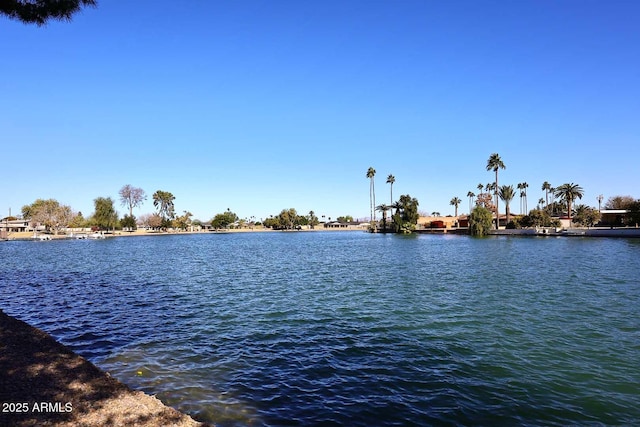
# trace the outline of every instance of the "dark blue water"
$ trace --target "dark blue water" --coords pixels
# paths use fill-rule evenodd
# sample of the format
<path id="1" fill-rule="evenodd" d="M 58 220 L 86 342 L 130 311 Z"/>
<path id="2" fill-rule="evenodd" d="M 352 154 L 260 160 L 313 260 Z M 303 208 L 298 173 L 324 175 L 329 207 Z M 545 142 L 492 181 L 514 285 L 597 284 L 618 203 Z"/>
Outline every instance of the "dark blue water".
<path id="1" fill-rule="evenodd" d="M 0 309 L 41 328 L 123 381 L 201 419 L 223 425 L 631 425 L 640 422 L 640 240 L 571 238 L 498 238 L 476 239 L 460 236 L 384 236 L 357 232 L 259 233 L 118 238 L 96 241 L 9 242 L 0 244 Z"/>

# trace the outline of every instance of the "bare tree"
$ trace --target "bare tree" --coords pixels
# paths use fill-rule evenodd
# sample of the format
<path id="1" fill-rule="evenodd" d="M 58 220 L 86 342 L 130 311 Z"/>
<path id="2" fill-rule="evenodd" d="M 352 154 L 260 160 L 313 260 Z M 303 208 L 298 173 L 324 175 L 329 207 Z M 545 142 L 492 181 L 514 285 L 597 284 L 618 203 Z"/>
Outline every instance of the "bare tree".
<path id="1" fill-rule="evenodd" d="M 134 207 L 140 206 L 146 199 L 146 194 L 143 189 L 134 187 L 128 184 L 119 189 L 120 203 L 121 201 L 122 206 L 127 206 L 129 209 L 129 216 L 133 217 L 132 211 Z"/>

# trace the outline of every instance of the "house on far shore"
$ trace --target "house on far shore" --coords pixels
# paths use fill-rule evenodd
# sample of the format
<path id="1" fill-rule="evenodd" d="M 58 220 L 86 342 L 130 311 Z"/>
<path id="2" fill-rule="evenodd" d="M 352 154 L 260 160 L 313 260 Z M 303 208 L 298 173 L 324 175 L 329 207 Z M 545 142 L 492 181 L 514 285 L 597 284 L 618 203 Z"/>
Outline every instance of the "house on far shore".
<path id="1" fill-rule="evenodd" d="M 22 219 L 18 219 L 14 217 L 7 217 L 0 220 L 0 232 L 3 236 L 6 234 L 14 232 L 26 232 L 35 230 L 29 225 L 29 220 Z"/>
<path id="2" fill-rule="evenodd" d="M 620 209 L 615 210 L 611 209 L 603 209 L 600 211 L 601 217 L 600 221 L 597 226 L 618 227 L 627 225 L 630 210 Z"/>
<path id="3" fill-rule="evenodd" d="M 469 225 L 469 215 L 463 214 L 457 217 L 453 216 L 420 216 L 418 222 L 418 229 L 427 230 L 439 231 L 454 230 L 460 228 L 466 229 Z M 501 213 L 499 216 L 499 224 L 501 228 L 505 228 L 507 224 L 506 215 Z M 495 215 L 492 220 L 495 225 Z M 512 219 L 515 215 L 511 215 Z"/>
<path id="4" fill-rule="evenodd" d="M 369 226 L 369 222 L 356 222 L 358 221 L 344 222 L 333 221 L 324 223 L 324 229 L 343 230 L 367 230 Z"/>
<path id="5" fill-rule="evenodd" d="M 450 216 L 421 216 L 418 220 L 418 228 L 421 229 L 445 230 L 468 226 L 468 215 L 460 215 L 457 217 L 448 215 Z M 503 221 L 502 214 L 501 216 L 501 226 Z"/>

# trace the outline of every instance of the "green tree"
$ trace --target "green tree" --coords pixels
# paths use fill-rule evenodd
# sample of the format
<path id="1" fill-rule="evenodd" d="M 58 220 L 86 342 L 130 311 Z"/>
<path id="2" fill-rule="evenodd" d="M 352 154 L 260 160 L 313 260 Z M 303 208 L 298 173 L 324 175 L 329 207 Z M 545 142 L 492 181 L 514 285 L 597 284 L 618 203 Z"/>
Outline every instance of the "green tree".
<path id="1" fill-rule="evenodd" d="M 99 197 L 93 200 L 95 209 L 92 220 L 93 224 L 97 226 L 101 229 L 109 230 L 110 229 L 114 229 L 118 220 L 118 216 L 114 206 L 114 201 L 110 198 Z"/>
<path id="2" fill-rule="evenodd" d="M 50 20 L 63 20 L 70 21 L 73 14 L 77 13 L 83 6 L 96 6 L 96 0 L 7 0 L 0 2 L 0 12 L 12 19 L 20 21 L 27 24 L 34 24 L 42 26 Z"/>
<path id="3" fill-rule="evenodd" d="M 133 208 L 141 205 L 146 199 L 146 194 L 143 189 L 134 187 L 128 184 L 119 189 L 119 193 L 121 205 L 129 208 L 129 217 L 133 217 Z"/>
<path id="4" fill-rule="evenodd" d="M 499 190 L 499 197 L 505 202 L 506 210 L 506 223 L 508 224 L 510 221 L 510 204 L 515 196 L 515 188 L 511 185 L 502 185 Z"/>
<path id="5" fill-rule="evenodd" d="M 273 230 L 278 229 L 279 225 L 279 222 L 277 217 L 273 217 L 272 214 L 270 217 L 265 219 L 263 223 L 264 227 L 275 229 Z"/>
<path id="6" fill-rule="evenodd" d="M 226 229 L 232 224 L 238 221 L 238 216 L 228 208 L 227 211 L 223 213 L 216 214 L 215 217 L 211 220 L 211 224 L 214 229 Z"/>
<path id="7" fill-rule="evenodd" d="M 183 215 L 177 216 L 173 219 L 172 224 L 174 229 L 179 230 L 187 231 L 189 227 L 191 224 L 191 218 L 193 215 L 192 213 L 187 211 L 183 211 Z"/>
<path id="8" fill-rule="evenodd" d="M 124 229 L 131 232 L 135 230 L 137 227 L 136 220 L 135 216 L 127 215 L 125 215 L 120 221 L 120 226 Z"/>
<path id="9" fill-rule="evenodd" d="M 308 222 L 309 226 L 313 229 L 319 224 L 319 220 L 314 211 L 312 210 L 311 210 L 308 215 Z"/>
<path id="10" fill-rule="evenodd" d="M 158 214 L 162 217 L 163 221 L 163 226 L 166 228 L 168 224 L 175 216 L 174 205 L 175 196 L 169 192 L 158 190 L 152 195 L 154 207 L 158 210 Z"/>
<path id="11" fill-rule="evenodd" d="M 83 228 L 87 226 L 87 220 L 82 216 L 84 215 L 80 212 L 79 212 L 74 216 L 73 217 L 68 225 L 69 228 Z"/>
<path id="12" fill-rule="evenodd" d="M 560 226 L 560 221 L 551 217 L 549 214 L 547 209 L 540 210 L 536 209 L 532 209 L 527 215 L 523 216 L 520 220 L 520 224 L 524 227 L 556 227 Z"/>
<path id="13" fill-rule="evenodd" d="M 482 206 L 476 206 L 471 213 L 469 219 L 469 231 L 472 236 L 481 237 L 487 235 L 491 228 L 492 222 L 492 214 L 490 210 Z"/>
<path id="14" fill-rule="evenodd" d="M 370 179 L 370 209 L 371 219 L 372 223 L 375 223 L 375 212 L 374 208 L 375 204 L 375 190 L 374 179 L 376 172 L 373 167 L 369 167 L 367 171 L 366 177 Z"/>
<path id="15" fill-rule="evenodd" d="M 335 220 L 341 223 L 344 223 L 353 222 L 353 217 L 350 215 L 346 215 L 344 216 L 340 216 Z"/>
<path id="16" fill-rule="evenodd" d="M 458 208 L 461 202 L 461 199 L 456 196 L 457 197 L 452 198 L 449 204 L 455 207 L 455 217 L 458 217 Z"/>
<path id="17" fill-rule="evenodd" d="M 505 164 L 497 153 L 492 153 L 488 160 L 486 167 L 487 171 L 495 171 L 495 185 L 494 189 L 495 193 L 496 220 L 496 229 L 500 228 L 499 227 L 499 218 L 498 211 L 499 213 L 498 202 L 498 170 L 506 168 Z"/>
<path id="18" fill-rule="evenodd" d="M 596 209 L 587 206 L 582 204 L 575 207 L 575 214 L 573 220 L 574 223 L 580 226 L 591 227 L 600 221 L 601 216 L 600 212 Z"/>
<path id="19" fill-rule="evenodd" d="M 399 197 L 398 204 L 399 208 L 393 216 L 394 227 L 396 232 L 410 233 L 414 230 L 419 218 L 418 208 L 419 204 L 418 200 L 407 194 Z"/>
<path id="20" fill-rule="evenodd" d="M 298 215 L 296 209 L 292 208 L 288 209 L 283 209 L 278 216 L 278 221 L 279 229 L 291 230 L 295 228 L 300 225 Z"/>
<path id="21" fill-rule="evenodd" d="M 390 184 L 390 203 L 393 204 L 393 185 L 395 182 L 395 177 L 391 174 L 389 174 L 387 178 L 386 183 Z"/>
<path id="22" fill-rule="evenodd" d="M 579 185 L 572 183 L 565 183 L 560 186 L 556 189 L 555 194 L 560 200 L 566 203 L 569 221 L 571 221 L 572 208 L 571 207 L 573 202 L 577 199 L 581 199 L 585 191 Z"/>

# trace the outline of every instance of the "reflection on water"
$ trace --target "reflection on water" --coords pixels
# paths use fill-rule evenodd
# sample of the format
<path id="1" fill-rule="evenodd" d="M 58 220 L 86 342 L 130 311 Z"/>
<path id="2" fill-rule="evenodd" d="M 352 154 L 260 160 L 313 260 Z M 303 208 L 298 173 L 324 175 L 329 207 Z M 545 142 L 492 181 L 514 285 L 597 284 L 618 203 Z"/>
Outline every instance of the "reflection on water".
<path id="1" fill-rule="evenodd" d="M 607 423 L 632 425 L 640 416 L 640 344 L 640 246 L 635 240 L 568 238 L 503 238 L 475 239 L 459 236 L 390 236 L 348 232 L 340 233 L 282 233 L 137 237 L 99 241 L 7 242 L 0 245 L 2 309 L 50 333 L 122 381 L 199 418 L 225 425 L 345 424 L 354 425 L 400 424 L 405 425 L 444 424 L 486 425 Z"/>

